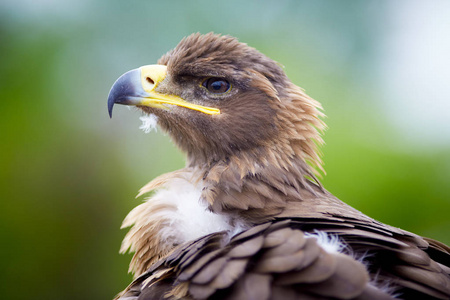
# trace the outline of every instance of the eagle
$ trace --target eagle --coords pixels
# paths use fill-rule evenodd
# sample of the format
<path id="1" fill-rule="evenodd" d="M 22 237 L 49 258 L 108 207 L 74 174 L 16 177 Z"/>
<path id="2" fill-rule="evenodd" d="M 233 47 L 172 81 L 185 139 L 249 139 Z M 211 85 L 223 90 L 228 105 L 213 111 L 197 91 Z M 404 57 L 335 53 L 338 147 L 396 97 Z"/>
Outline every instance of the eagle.
<path id="1" fill-rule="evenodd" d="M 122 243 L 121 251 L 134 253 L 129 267 L 135 279 L 116 299 L 262 299 L 450 299 L 450 247 L 442 243 L 378 222 L 341 201 L 325 189 L 317 177 L 323 171 L 319 148 L 323 142 L 321 135 L 325 127 L 321 105 L 288 79 L 280 65 L 255 49 L 230 36 L 209 33 L 204 35 L 196 33 L 186 37 L 173 49 L 162 56 L 156 64 L 143 66 L 125 73 L 113 85 L 107 98 L 110 117 L 115 104 L 134 106 L 171 137 L 172 141 L 186 154 L 186 167 L 160 176 L 141 188 L 139 196 L 149 193 L 148 198 L 129 213 L 122 224 L 130 228 Z"/>

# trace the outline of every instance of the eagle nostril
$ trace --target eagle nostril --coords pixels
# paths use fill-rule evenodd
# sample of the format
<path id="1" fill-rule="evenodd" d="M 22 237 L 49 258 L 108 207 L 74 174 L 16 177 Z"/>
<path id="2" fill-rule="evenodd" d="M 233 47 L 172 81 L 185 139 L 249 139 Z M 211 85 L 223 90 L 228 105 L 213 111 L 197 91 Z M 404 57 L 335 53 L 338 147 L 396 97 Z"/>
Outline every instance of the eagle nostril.
<path id="1" fill-rule="evenodd" d="M 146 77 L 147 82 L 153 85 L 156 83 L 149 77 Z"/>

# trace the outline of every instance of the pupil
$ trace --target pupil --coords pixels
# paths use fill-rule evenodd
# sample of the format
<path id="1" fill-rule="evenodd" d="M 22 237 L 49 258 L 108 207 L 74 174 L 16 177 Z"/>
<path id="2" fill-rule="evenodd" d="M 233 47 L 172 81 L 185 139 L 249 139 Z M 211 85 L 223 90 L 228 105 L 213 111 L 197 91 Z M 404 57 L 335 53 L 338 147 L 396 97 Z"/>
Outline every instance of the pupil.
<path id="1" fill-rule="evenodd" d="M 221 89 L 224 85 L 224 82 L 222 81 L 214 81 L 211 85 L 213 89 L 217 91 Z"/>

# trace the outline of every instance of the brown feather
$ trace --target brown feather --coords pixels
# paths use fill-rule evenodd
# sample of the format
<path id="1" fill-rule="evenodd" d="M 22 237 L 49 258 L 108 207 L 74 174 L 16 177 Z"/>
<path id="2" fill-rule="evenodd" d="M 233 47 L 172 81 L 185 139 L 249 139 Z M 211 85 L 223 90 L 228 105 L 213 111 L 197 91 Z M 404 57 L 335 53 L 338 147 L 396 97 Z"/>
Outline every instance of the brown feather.
<path id="1" fill-rule="evenodd" d="M 300 272 L 294 271 L 288 272 L 279 276 L 276 281 L 276 284 L 283 285 L 291 285 L 303 283 L 317 283 L 325 280 L 331 276 L 335 271 L 337 263 L 335 257 L 321 250 L 317 251 L 315 248 L 315 252 L 309 251 L 315 254 L 316 259 L 312 260 L 310 265 L 306 264 L 305 265 L 306 268 L 301 268 Z"/>

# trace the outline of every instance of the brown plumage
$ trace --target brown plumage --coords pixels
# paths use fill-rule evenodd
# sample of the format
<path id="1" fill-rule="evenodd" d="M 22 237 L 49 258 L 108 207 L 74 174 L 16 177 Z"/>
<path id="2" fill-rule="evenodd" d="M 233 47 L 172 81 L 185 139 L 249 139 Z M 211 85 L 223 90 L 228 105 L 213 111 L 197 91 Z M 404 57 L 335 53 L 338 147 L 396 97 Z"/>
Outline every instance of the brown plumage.
<path id="1" fill-rule="evenodd" d="M 123 242 L 122 250 L 135 252 L 129 269 L 136 275 L 135 281 L 119 295 L 118 299 L 391 299 L 395 297 L 407 299 L 450 299 L 450 248 L 443 244 L 378 222 L 347 205 L 325 190 L 315 176 L 322 168 L 318 147 L 322 142 L 320 135 L 325 126 L 321 119 L 320 105 L 289 80 L 279 65 L 256 50 L 228 36 L 193 34 L 182 41 L 158 61 L 159 66 L 146 66 L 123 75 L 112 88 L 108 101 L 110 114 L 115 103 L 135 105 L 145 113 L 157 116 L 158 124 L 188 156 L 186 168 L 159 177 L 142 188 L 140 194 L 156 191 L 148 200 L 133 210 L 124 221 L 124 227 L 131 227 Z"/>

